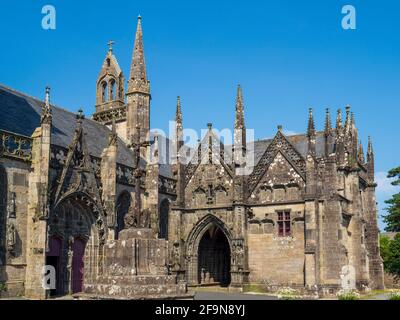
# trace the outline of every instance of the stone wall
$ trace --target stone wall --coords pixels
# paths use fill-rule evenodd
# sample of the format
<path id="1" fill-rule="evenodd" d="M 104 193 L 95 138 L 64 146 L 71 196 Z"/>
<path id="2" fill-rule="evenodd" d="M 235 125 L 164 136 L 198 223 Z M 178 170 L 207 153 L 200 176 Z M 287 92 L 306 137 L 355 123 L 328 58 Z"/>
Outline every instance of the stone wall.
<path id="1" fill-rule="evenodd" d="M 305 260 L 304 245 L 304 204 L 294 204 L 290 205 L 257 207 L 252 207 L 254 217 L 250 220 L 248 234 L 248 253 L 250 277 L 250 282 L 274 285 L 304 285 L 304 264 Z M 291 224 L 292 232 L 291 236 L 281 238 L 278 234 L 277 215 L 276 210 L 287 210 L 291 212 Z"/>
<path id="2" fill-rule="evenodd" d="M 6 259 L 3 271 L 0 275 L 0 282 L 4 282 L 7 287 L 7 292 L 2 295 L 16 296 L 24 294 L 24 288 L 26 261 L 27 222 L 28 191 L 29 177 L 29 163 L 2 158 L 0 163 L 4 168 L 7 174 L 7 180 L 8 182 L 7 189 L 0 192 L 6 192 L 6 200 L 7 202 L 4 213 L 6 218 L 5 223 L 5 229 L 4 240 L 6 252 L 5 257 Z"/>

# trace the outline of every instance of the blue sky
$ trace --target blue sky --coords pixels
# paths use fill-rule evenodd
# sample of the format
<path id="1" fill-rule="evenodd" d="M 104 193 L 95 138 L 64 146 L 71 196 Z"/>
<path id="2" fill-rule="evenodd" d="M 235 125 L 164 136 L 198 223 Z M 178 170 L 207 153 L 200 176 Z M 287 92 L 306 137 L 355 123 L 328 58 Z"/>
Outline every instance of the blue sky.
<path id="1" fill-rule="evenodd" d="M 20 0 L 16 1 L 1 1 L 0 26 L 2 31 L 0 83 L 37 97 L 42 97 L 46 85 L 52 86 L 52 102 L 74 112 L 82 106 L 88 116 L 94 112 L 96 79 L 107 50 L 107 42 L 111 39 L 115 41 L 114 51 L 127 78 L 128 77 L 137 17 L 141 13 L 144 33 L 146 59 L 149 77 L 152 83 L 152 127 L 168 130 L 168 123 L 174 116 L 177 94 L 182 97 L 185 126 L 200 130 L 211 120 L 216 128 L 231 128 L 234 121 L 234 103 L 237 83 L 241 84 L 244 92 L 247 127 L 255 129 L 256 139 L 275 135 L 277 124 L 282 124 L 288 132 L 305 132 L 308 108 L 314 107 L 317 127 L 322 130 L 325 107 L 335 109 L 350 104 L 355 114 L 361 138 L 366 147 L 368 134 L 374 138 L 378 187 L 377 197 L 381 209 L 385 207 L 383 201 L 396 191 L 385 177 L 385 172 L 400 164 L 400 151 L 398 139 L 400 89 L 400 3 L 396 1 L 349 0 L 303 1 L 184 1 L 134 1 Z M 54 5 L 57 11 L 57 29 L 49 32 L 41 28 L 41 8 L 48 3 Z M 348 3 L 357 9 L 357 30 L 343 30 L 341 8 Z"/>

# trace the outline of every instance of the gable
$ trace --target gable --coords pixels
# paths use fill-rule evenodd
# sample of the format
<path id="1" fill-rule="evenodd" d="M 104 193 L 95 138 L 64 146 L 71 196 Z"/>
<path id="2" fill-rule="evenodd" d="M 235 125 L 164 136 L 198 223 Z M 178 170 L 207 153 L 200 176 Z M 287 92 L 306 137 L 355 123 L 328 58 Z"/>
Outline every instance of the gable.
<path id="1" fill-rule="evenodd" d="M 232 179 L 234 174 L 233 174 L 232 170 L 226 161 L 230 161 L 230 154 L 225 152 L 224 146 L 216 135 L 210 129 L 199 145 L 196 152 L 185 169 L 185 186 L 187 186 L 197 170 L 202 166 L 212 163 L 213 164 L 222 166 Z"/>
<path id="2" fill-rule="evenodd" d="M 304 179 L 298 171 L 282 152 L 278 151 L 275 157 L 270 164 L 268 168 L 253 191 L 250 196 L 250 200 L 260 203 L 275 202 L 284 201 L 299 200 L 305 185 Z"/>
<path id="3" fill-rule="evenodd" d="M 278 153 L 284 156 L 286 160 L 290 163 L 291 167 L 305 180 L 305 160 L 301 155 L 291 144 L 286 138 L 280 130 L 273 140 L 269 145 L 261 158 L 250 175 L 248 181 L 248 187 L 249 195 L 251 195 L 254 190 L 259 183 L 262 178 L 265 174 L 273 161 L 276 157 Z"/>
<path id="4" fill-rule="evenodd" d="M 225 205 L 232 202 L 233 188 L 233 173 L 231 168 L 225 161 L 224 149 L 219 139 L 210 130 L 197 149 L 197 153 L 192 159 L 186 168 L 185 175 L 185 196 L 186 202 L 189 207 L 202 207 L 212 205 Z"/>

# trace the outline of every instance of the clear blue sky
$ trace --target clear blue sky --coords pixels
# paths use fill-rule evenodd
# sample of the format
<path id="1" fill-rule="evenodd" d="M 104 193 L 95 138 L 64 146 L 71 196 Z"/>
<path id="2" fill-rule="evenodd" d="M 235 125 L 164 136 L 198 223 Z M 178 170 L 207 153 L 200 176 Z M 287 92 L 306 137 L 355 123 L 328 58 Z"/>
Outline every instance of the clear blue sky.
<path id="1" fill-rule="evenodd" d="M 367 136 L 372 135 L 375 144 L 377 180 L 380 184 L 377 194 L 381 209 L 386 206 L 382 203 L 395 191 L 384 178 L 384 172 L 400 164 L 400 151 L 398 139 L 400 112 L 400 5 L 398 1 L 340 0 L 312 1 L 210 1 L 132 1 L 21 0 L 1 2 L 0 25 L 2 31 L 0 57 L 0 83 L 41 98 L 46 85 L 52 86 L 52 102 L 75 112 L 82 105 L 87 115 L 92 114 L 94 110 L 96 79 L 107 50 L 107 42 L 112 38 L 115 42 L 114 51 L 125 74 L 128 78 L 137 16 L 142 14 L 146 57 L 149 77 L 152 83 L 152 127 L 168 130 L 168 121 L 174 117 L 176 96 L 182 95 L 185 126 L 200 130 L 211 120 L 217 128 L 231 128 L 234 120 L 234 105 L 236 85 L 241 82 L 244 92 L 247 126 L 255 129 L 256 138 L 273 136 L 279 123 L 288 131 L 303 132 L 307 124 L 307 111 L 310 106 L 315 108 L 317 127 L 322 130 L 325 107 L 336 109 L 349 103 L 356 113 L 357 125 L 366 148 Z M 41 7 L 47 4 L 53 4 L 57 10 L 57 30 L 47 32 L 41 28 Z M 341 7 L 346 4 L 354 5 L 357 11 L 357 30 L 343 30 L 341 26 Z"/>

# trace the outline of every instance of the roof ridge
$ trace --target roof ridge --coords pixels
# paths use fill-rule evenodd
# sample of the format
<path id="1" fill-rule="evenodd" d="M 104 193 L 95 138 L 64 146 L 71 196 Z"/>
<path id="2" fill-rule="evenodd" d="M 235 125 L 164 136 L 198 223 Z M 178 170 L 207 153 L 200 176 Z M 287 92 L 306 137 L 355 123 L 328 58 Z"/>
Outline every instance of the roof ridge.
<path id="1" fill-rule="evenodd" d="M 22 96 L 22 97 L 31 99 L 35 101 L 36 102 L 45 103 L 45 101 L 41 99 L 22 92 L 12 88 L 8 86 L 1 83 L 0 84 L 0 89 L 2 88 L 6 90 L 10 91 L 15 94 Z M 72 115 L 75 115 L 75 113 L 63 107 L 61 107 L 52 103 L 50 103 L 51 107 L 56 108 L 60 110 L 68 113 Z M 85 117 L 85 120 L 88 120 L 92 122 L 108 128 L 109 127 L 105 126 L 98 122 L 93 120 L 92 118 Z"/>

